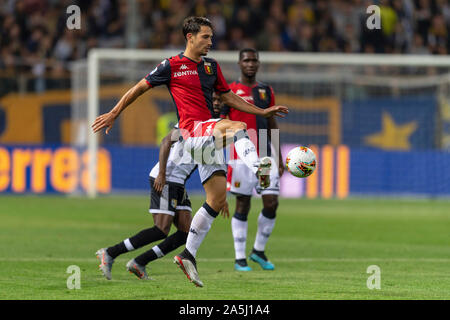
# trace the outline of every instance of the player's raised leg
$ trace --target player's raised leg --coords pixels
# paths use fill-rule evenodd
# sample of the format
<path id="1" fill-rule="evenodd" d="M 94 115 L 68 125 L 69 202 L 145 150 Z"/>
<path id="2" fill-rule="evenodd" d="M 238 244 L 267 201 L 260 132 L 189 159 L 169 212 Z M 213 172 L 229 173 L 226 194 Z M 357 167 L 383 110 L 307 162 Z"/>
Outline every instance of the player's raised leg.
<path id="1" fill-rule="evenodd" d="M 270 158 L 266 157 L 259 159 L 256 148 L 252 141 L 250 139 L 246 131 L 247 125 L 243 122 L 225 119 L 216 123 L 214 130 L 214 135 L 216 138 L 216 146 L 219 148 L 229 144 L 233 140 L 236 152 L 242 161 L 257 175 L 261 188 L 267 188 L 270 184 L 270 174 L 272 163 Z"/>
<path id="2" fill-rule="evenodd" d="M 214 220 L 225 205 L 226 201 L 226 176 L 220 171 L 213 174 L 203 185 L 206 193 L 206 200 L 202 207 L 197 212 L 192 220 L 188 236 L 186 243 L 186 247 L 184 251 L 174 257 L 174 262 L 179 265 L 190 281 L 194 283 L 197 286 L 202 287 L 203 283 L 200 279 L 198 274 L 196 260 L 197 251 L 210 229 Z"/>

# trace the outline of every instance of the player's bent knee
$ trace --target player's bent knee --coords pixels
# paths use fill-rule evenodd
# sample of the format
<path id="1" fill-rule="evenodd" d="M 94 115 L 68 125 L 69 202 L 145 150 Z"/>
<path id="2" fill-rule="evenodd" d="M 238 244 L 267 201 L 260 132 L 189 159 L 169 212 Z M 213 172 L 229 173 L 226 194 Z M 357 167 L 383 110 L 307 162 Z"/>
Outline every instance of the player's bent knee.
<path id="1" fill-rule="evenodd" d="M 220 209 L 216 211 L 220 211 L 223 207 L 224 209 L 224 207 L 226 203 L 226 198 L 222 198 L 224 199 L 219 199 L 216 201 L 217 205 L 217 208 L 221 208 Z"/>
<path id="2" fill-rule="evenodd" d="M 243 130 L 247 130 L 247 124 L 245 122 L 237 121 L 236 121 L 233 127 L 233 128 L 235 131 L 235 132 Z"/>
<path id="3" fill-rule="evenodd" d="M 186 224 L 188 225 L 179 225 L 178 228 L 179 231 L 187 233 L 188 231 L 189 233 L 190 225 L 191 224 Z"/>
<path id="4" fill-rule="evenodd" d="M 173 218 L 172 216 L 166 215 L 160 215 L 163 217 L 158 217 L 158 219 L 155 219 L 155 226 L 160 230 L 167 236 L 169 234 L 171 223 L 172 225 Z"/>
<path id="5" fill-rule="evenodd" d="M 251 196 L 248 196 L 240 195 L 236 197 L 236 212 L 238 212 L 242 214 L 246 214 L 246 216 L 249 212 L 251 207 Z"/>
<path id="6" fill-rule="evenodd" d="M 261 212 L 263 216 L 269 219 L 274 219 L 276 216 L 276 208 L 275 210 L 272 208 L 268 208 L 264 207 Z"/>
<path id="7" fill-rule="evenodd" d="M 236 219 L 242 221 L 247 221 L 248 219 L 248 213 L 241 213 L 237 211 L 236 211 L 233 216 Z"/>
<path id="8" fill-rule="evenodd" d="M 203 204 L 203 208 L 206 210 L 209 215 L 215 218 L 219 213 L 221 209 L 225 206 L 226 198 L 222 202 L 220 199 L 211 202 L 211 205 L 206 202 Z"/>
<path id="9" fill-rule="evenodd" d="M 212 208 L 217 211 L 219 211 L 225 206 L 226 202 L 226 192 L 223 196 L 221 195 L 217 195 L 213 197 L 207 197 L 206 203 Z"/>
<path id="10" fill-rule="evenodd" d="M 264 207 L 262 211 L 262 215 L 269 219 L 274 219 L 276 215 L 276 211 L 278 207 L 278 197 L 274 196 L 266 196 L 264 200 L 263 198 L 263 203 Z"/>
<path id="11" fill-rule="evenodd" d="M 270 210 L 275 212 L 277 210 L 279 202 L 278 204 L 278 200 L 274 200 L 270 202 L 269 203 L 266 207 Z"/>
<path id="12" fill-rule="evenodd" d="M 166 236 L 167 236 L 170 230 L 170 225 L 166 225 L 165 224 L 161 225 L 156 225 L 165 235 Z"/>
<path id="13" fill-rule="evenodd" d="M 278 196 L 271 195 L 267 195 L 263 196 L 263 207 L 270 211 L 276 211 L 278 207 L 279 202 L 278 201 Z"/>
<path id="14" fill-rule="evenodd" d="M 177 216 L 174 222 L 175 225 L 178 230 L 184 232 L 189 232 L 190 227 L 192 220 L 191 213 L 190 211 L 180 210 L 181 211 L 177 211 Z"/>

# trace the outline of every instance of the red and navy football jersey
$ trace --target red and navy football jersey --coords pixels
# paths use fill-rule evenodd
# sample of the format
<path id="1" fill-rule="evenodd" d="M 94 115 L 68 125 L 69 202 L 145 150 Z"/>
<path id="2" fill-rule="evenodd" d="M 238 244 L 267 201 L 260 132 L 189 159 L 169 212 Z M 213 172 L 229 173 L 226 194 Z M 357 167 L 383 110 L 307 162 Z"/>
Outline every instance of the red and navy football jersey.
<path id="1" fill-rule="evenodd" d="M 180 128 L 187 130 L 192 133 L 194 127 L 194 123 L 208 120 L 212 118 L 213 109 L 212 96 L 214 91 L 221 93 L 228 92 L 230 89 L 222 73 L 220 66 L 214 59 L 203 57 L 200 62 L 196 62 L 188 58 L 181 53 L 178 55 L 164 60 L 152 71 L 148 74 L 145 78 L 149 86 L 154 87 L 161 85 L 167 86 L 177 109 L 177 114 Z"/>
<path id="2" fill-rule="evenodd" d="M 254 85 L 250 87 L 242 84 L 238 81 L 229 85 L 230 89 L 236 94 L 248 102 L 253 104 L 258 107 L 265 109 L 275 105 L 275 99 L 272 87 L 259 81 Z M 257 148 L 259 153 L 259 147 L 258 140 L 260 132 L 258 131 L 261 129 L 268 129 L 268 119 L 261 116 L 258 116 L 237 110 L 228 106 L 226 106 L 221 109 L 221 117 L 224 118 L 228 116 L 230 120 L 241 121 L 247 123 L 247 131 L 250 138 Z M 267 150 L 267 155 L 270 155 L 270 140 L 267 136 L 268 149 Z"/>

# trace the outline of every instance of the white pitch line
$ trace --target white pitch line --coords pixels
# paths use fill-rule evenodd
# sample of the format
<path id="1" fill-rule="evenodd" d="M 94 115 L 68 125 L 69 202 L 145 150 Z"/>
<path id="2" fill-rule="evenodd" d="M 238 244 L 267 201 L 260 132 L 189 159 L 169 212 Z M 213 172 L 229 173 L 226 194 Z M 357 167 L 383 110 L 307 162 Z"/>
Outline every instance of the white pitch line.
<path id="1" fill-rule="evenodd" d="M 439 262 L 446 263 L 450 262 L 450 258 L 277 258 L 273 258 L 272 261 L 277 262 L 291 263 L 310 262 L 356 262 L 354 263 L 361 262 Z M 98 262 L 98 259 L 94 258 L 74 258 L 42 257 L 36 258 L 0 258 L 0 262 L 87 262 Z M 233 261 L 233 258 L 198 258 L 197 262 L 228 262 Z M 124 259 L 120 259 L 120 260 L 127 261 Z M 165 259 L 166 262 L 170 260 Z"/>

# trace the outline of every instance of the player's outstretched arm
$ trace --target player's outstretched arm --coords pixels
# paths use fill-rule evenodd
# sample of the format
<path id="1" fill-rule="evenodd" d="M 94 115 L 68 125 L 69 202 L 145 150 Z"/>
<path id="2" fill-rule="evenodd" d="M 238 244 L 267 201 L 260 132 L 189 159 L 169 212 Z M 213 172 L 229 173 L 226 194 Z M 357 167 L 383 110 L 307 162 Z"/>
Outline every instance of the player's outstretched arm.
<path id="1" fill-rule="evenodd" d="M 283 106 L 274 106 L 264 109 L 258 107 L 246 101 L 231 91 L 221 94 L 221 99 L 225 104 L 230 106 L 238 110 L 248 113 L 261 116 L 268 118 L 274 116 L 282 117 L 289 112 L 287 107 Z"/>
<path id="2" fill-rule="evenodd" d="M 125 93 L 125 94 L 111 111 L 102 115 L 98 116 L 92 125 L 92 129 L 94 133 L 99 131 L 104 128 L 106 128 L 106 134 L 108 134 L 114 123 L 116 119 L 125 108 L 126 108 L 133 102 L 141 95 L 150 88 L 145 79 L 142 80 Z"/>
<path id="3" fill-rule="evenodd" d="M 159 171 L 158 175 L 155 180 L 154 185 L 154 189 L 159 193 L 161 193 L 166 182 L 166 170 L 168 158 L 170 154 L 170 150 L 172 145 L 175 141 L 173 141 L 172 137 L 178 129 L 172 129 L 169 134 L 165 136 L 161 142 L 159 152 Z"/>

